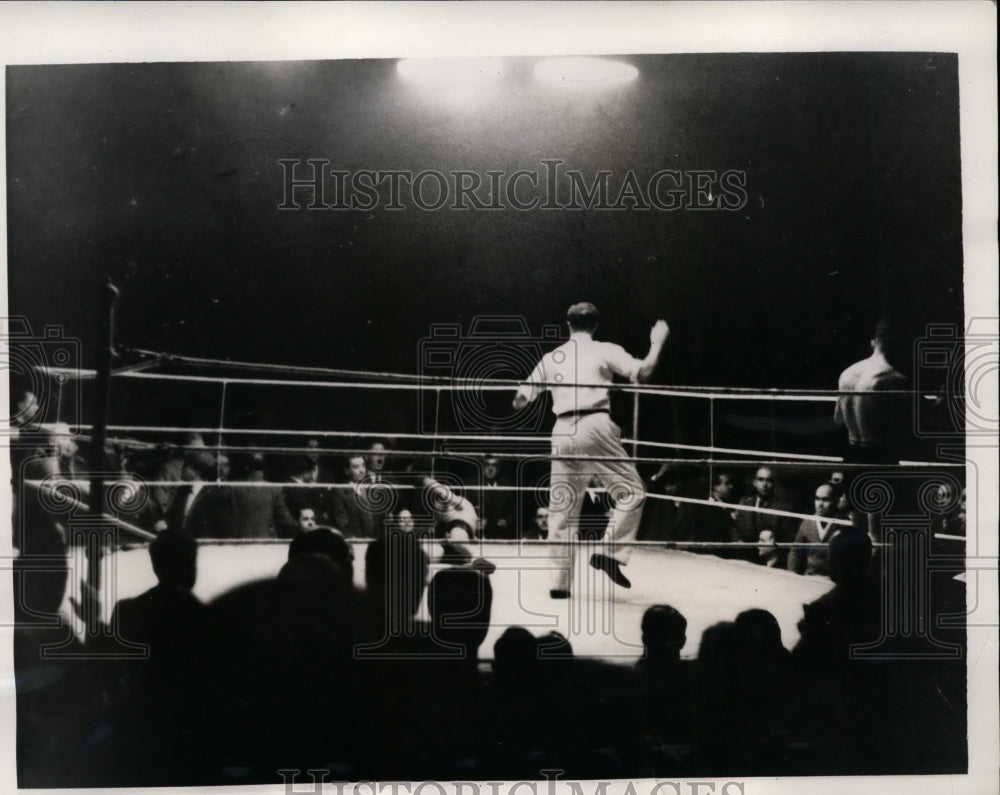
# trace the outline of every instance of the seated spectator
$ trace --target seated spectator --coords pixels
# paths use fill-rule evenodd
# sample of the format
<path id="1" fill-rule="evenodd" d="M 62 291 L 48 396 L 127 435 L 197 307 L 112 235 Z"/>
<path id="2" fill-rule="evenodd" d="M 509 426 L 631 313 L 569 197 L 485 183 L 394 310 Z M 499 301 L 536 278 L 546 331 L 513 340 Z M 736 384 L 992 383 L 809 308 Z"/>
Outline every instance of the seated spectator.
<path id="1" fill-rule="evenodd" d="M 169 530 L 189 538 L 212 538 L 227 537 L 232 531 L 233 518 L 225 487 L 207 483 L 213 475 L 202 456 L 187 453 L 181 461 L 180 477 L 187 485 L 174 489 L 172 494 L 165 490 L 164 494 L 169 502 L 169 508 L 163 521 L 156 524 L 156 530 Z"/>
<path id="2" fill-rule="evenodd" d="M 358 452 L 347 459 L 344 471 L 347 481 L 345 486 L 333 490 L 332 501 L 333 520 L 335 527 L 347 537 L 364 538 L 384 538 L 384 524 L 376 521 L 376 516 L 364 493 L 367 472 L 364 455 Z"/>
<path id="3" fill-rule="evenodd" d="M 764 544 L 756 550 L 752 550 L 748 558 L 760 564 L 772 567 L 784 568 L 787 564 L 787 550 L 775 548 L 774 543 L 788 543 L 794 539 L 795 531 L 794 521 L 788 517 L 748 510 L 738 512 L 736 520 L 740 540 L 747 542 L 760 542 Z M 787 511 L 792 507 L 775 497 L 775 479 L 773 470 L 769 467 L 759 467 L 753 482 L 754 494 L 741 500 L 739 504 L 748 507 Z"/>
<path id="4" fill-rule="evenodd" d="M 385 443 L 373 439 L 369 444 L 365 458 L 366 472 L 365 483 L 369 488 L 369 507 L 374 516 L 375 530 L 375 537 L 382 537 L 385 533 L 386 523 L 390 520 L 391 512 L 400 506 L 401 499 L 399 484 L 387 468 L 389 460 Z"/>
<path id="5" fill-rule="evenodd" d="M 481 485 L 476 494 L 477 512 L 481 518 L 482 528 L 482 538 L 513 539 L 517 537 L 517 525 L 515 518 L 516 494 L 509 489 L 512 485 L 511 480 L 501 473 L 500 459 L 491 455 L 484 460 Z"/>
<path id="6" fill-rule="evenodd" d="M 735 513 L 730 506 L 734 503 L 735 487 L 733 478 L 728 472 L 715 472 L 709 497 L 712 506 L 699 505 L 695 507 L 693 520 L 696 532 L 697 540 L 724 543 L 740 540 L 736 522 Z M 722 557 L 742 557 L 723 547 L 705 547 L 704 552 Z"/>
<path id="7" fill-rule="evenodd" d="M 846 479 L 844 471 L 836 470 L 830 473 L 827 482 L 832 485 L 837 489 L 840 496 L 836 508 L 838 515 L 847 516 L 849 509 L 849 501 L 847 492 L 849 484 Z"/>
<path id="8" fill-rule="evenodd" d="M 434 533 L 433 521 L 427 517 L 418 520 L 410 509 L 404 507 L 387 520 L 387 528 L 392 531 L 407 534 L 415 534 L 421 537 L 433 537 Z"/>
<path id="9" fill-rule="evenodd" d="M 329 489 L 316 485 L 319 471 L 318 465 L 307 456 L 293 456 L 287 463 L 286 479 L 288 484 L 284 488 L 284 499 L 293 517 L 298 518 L 302 510 L 311 510 L 315 524 L 325 524 L 330 521 L 329 508 Z"/>
<path id="10" fill-rule="evenodd" d="M 536 511 L 531 524 L 525 528 L 522 538 L 529 540 L 544 540 L 548 538 L 548 529 L 549 509 L 544 506 L 539 506 Z"/>
<path id="11" fill-rule="evenodd" d="M 795 538 L 795 544 L 813 544 L 828 543 L 843 527 L 836 525 L 830 520 L 840 517 L 837 511 L 840 495 L 838 488 L 831 484 L 825 483 L 819 485 L 815 492 L 815 515 L 813 519 L 802 520 Z M 829 555 L 827 547 L 795 547 L 789 552 L 788 569 L 799 574 L 825 576 L 829 574 Z"/>
<path id="12" fill-rule="evenodd" d="M 303 533 L 314 529 L 318 526 L 316 521 L 315 512 L 311 507 L 299 507 L 297 511 L 293 511 L 293 516 L 296 520 L 300 533 Z"/>
<path id="13" fill-rule="evenodd" d="M 298 525 L 289 511 L 281 487 L 266 481 L 264 474 L 265 461 L 262 453 L 252 453 L 234 462 L 233 470 L 236 481 L 246 481 L 246 486 L 237 483 L 219 488 L 219 496 L 228 502 L 229 511 L 224 513 L 230 524 L 222 537 L 245 538 L 292 538 L 300 532 Z"/>
<path id="14" fill-rule="evenodd" d="M 680 474 L 675 468 L 665 466 L 651 479 L 648 491 L 648 496 L 643 513 L 638 539 L 648 541 L 690 541 L 695 539 L 696 533 L 694 521 L 696 513 L 692 504 L 670 499 L 662 499 L 655 495 L 667 497 L 680 496 L 681 489 Z"/>

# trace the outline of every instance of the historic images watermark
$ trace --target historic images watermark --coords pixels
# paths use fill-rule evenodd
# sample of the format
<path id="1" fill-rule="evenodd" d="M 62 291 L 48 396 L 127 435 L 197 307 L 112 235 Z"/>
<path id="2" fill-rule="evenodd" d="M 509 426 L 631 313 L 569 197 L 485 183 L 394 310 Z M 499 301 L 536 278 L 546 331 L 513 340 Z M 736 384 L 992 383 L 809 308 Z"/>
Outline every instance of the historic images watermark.
<path id="1" fill-rule="evenodd" d="M 566 167 L 563 159 L 543 159 L 531 167 L 513 170 L 468 170 L 342 169 L 332 165 L 327 158 L 279 159 L 281 183 L 281 199 L 278 210 L 351 210 L 358 211 L 419 209 L 424 211 L 583 210 L 622 211 L 740 211 L 748 202 L 747 172 L 736 169 L 662 169 L 646 174 L 630 169 L 620 172 L 604 170 L 588 173 Z"/>
<path id="2" fill-rule="evenodd" d="M 667 779 L 643 784 L 630 781 L 624 782 L 603 780 L 585 781 L 561 780 L 564 771 L 560 769 L 543 769 L 539 772 L 546 778 L 539 781 L 474 781 L 372 782 L 367 781 L 347 782 L 327 781 L 330 771 L 322 769 L 299 770 L 290 768 L 277 770 L 283 781 L 285 795 L 321 795 L 326 792 L 335 795 L 470 795 L 561 795 L 568 792 L 572 795 L 608 795 L 608 789 L 628 795 L 745 795 L 746 789 L 745 782 L 738 780 L 678 780 Z"/>

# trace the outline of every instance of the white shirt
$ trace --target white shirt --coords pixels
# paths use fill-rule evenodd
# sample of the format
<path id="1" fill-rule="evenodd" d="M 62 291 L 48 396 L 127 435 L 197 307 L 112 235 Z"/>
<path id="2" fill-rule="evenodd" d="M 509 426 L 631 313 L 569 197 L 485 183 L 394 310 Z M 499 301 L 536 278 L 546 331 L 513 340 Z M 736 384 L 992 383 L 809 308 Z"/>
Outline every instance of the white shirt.
<path id="1" fill-rule="evenodd" d="M 517 391 L 531 403 L 547 388 L 552 394 L 552 412 L 557 415 L 569 412 L 607 409 L 610 405 L 609 389 L 616 375 L 635 383 L 642 363 L 616 344 L 596 341 L 587 332 L 574 332 L 567 342 L 544 356 L 523 385 Z"/>

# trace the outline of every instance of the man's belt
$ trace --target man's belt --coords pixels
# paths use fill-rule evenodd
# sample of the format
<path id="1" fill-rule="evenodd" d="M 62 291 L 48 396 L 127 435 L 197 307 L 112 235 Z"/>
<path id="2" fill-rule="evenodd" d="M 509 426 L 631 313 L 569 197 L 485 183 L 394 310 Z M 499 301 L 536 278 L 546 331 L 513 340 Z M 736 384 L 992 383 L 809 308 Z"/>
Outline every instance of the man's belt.
<path id="1" fill-rule="evenodd" d="M 599 413 L 609 414 L 609 410 L 606 408 L 596 408 L 592 409 L 577 410 L 564 412 L 556 415 L 557 420 L 571 419 Z"/>

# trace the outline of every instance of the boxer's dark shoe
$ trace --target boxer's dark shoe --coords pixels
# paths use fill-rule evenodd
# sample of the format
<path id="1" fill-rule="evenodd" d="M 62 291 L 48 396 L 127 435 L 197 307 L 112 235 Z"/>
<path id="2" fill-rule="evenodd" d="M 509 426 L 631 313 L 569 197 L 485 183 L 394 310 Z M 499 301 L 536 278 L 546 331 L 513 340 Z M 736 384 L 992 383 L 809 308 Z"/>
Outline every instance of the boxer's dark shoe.
<path id="1" fill-rule="evenodd" d="M 602 571 L 614 582 L 618 585 L 624 588 L 631 588 L 631 581 L 622 573 L 619 562 L 613 558 L 599 553 L 591 556 L 590 565 L 597 570 Z"/>
<path id="2" fill-rule="evenodd" d="M 567 589 L 550 589 L 550 598 L 555 599 L 566 599 L 570 598 L 570 591 Z"/>

